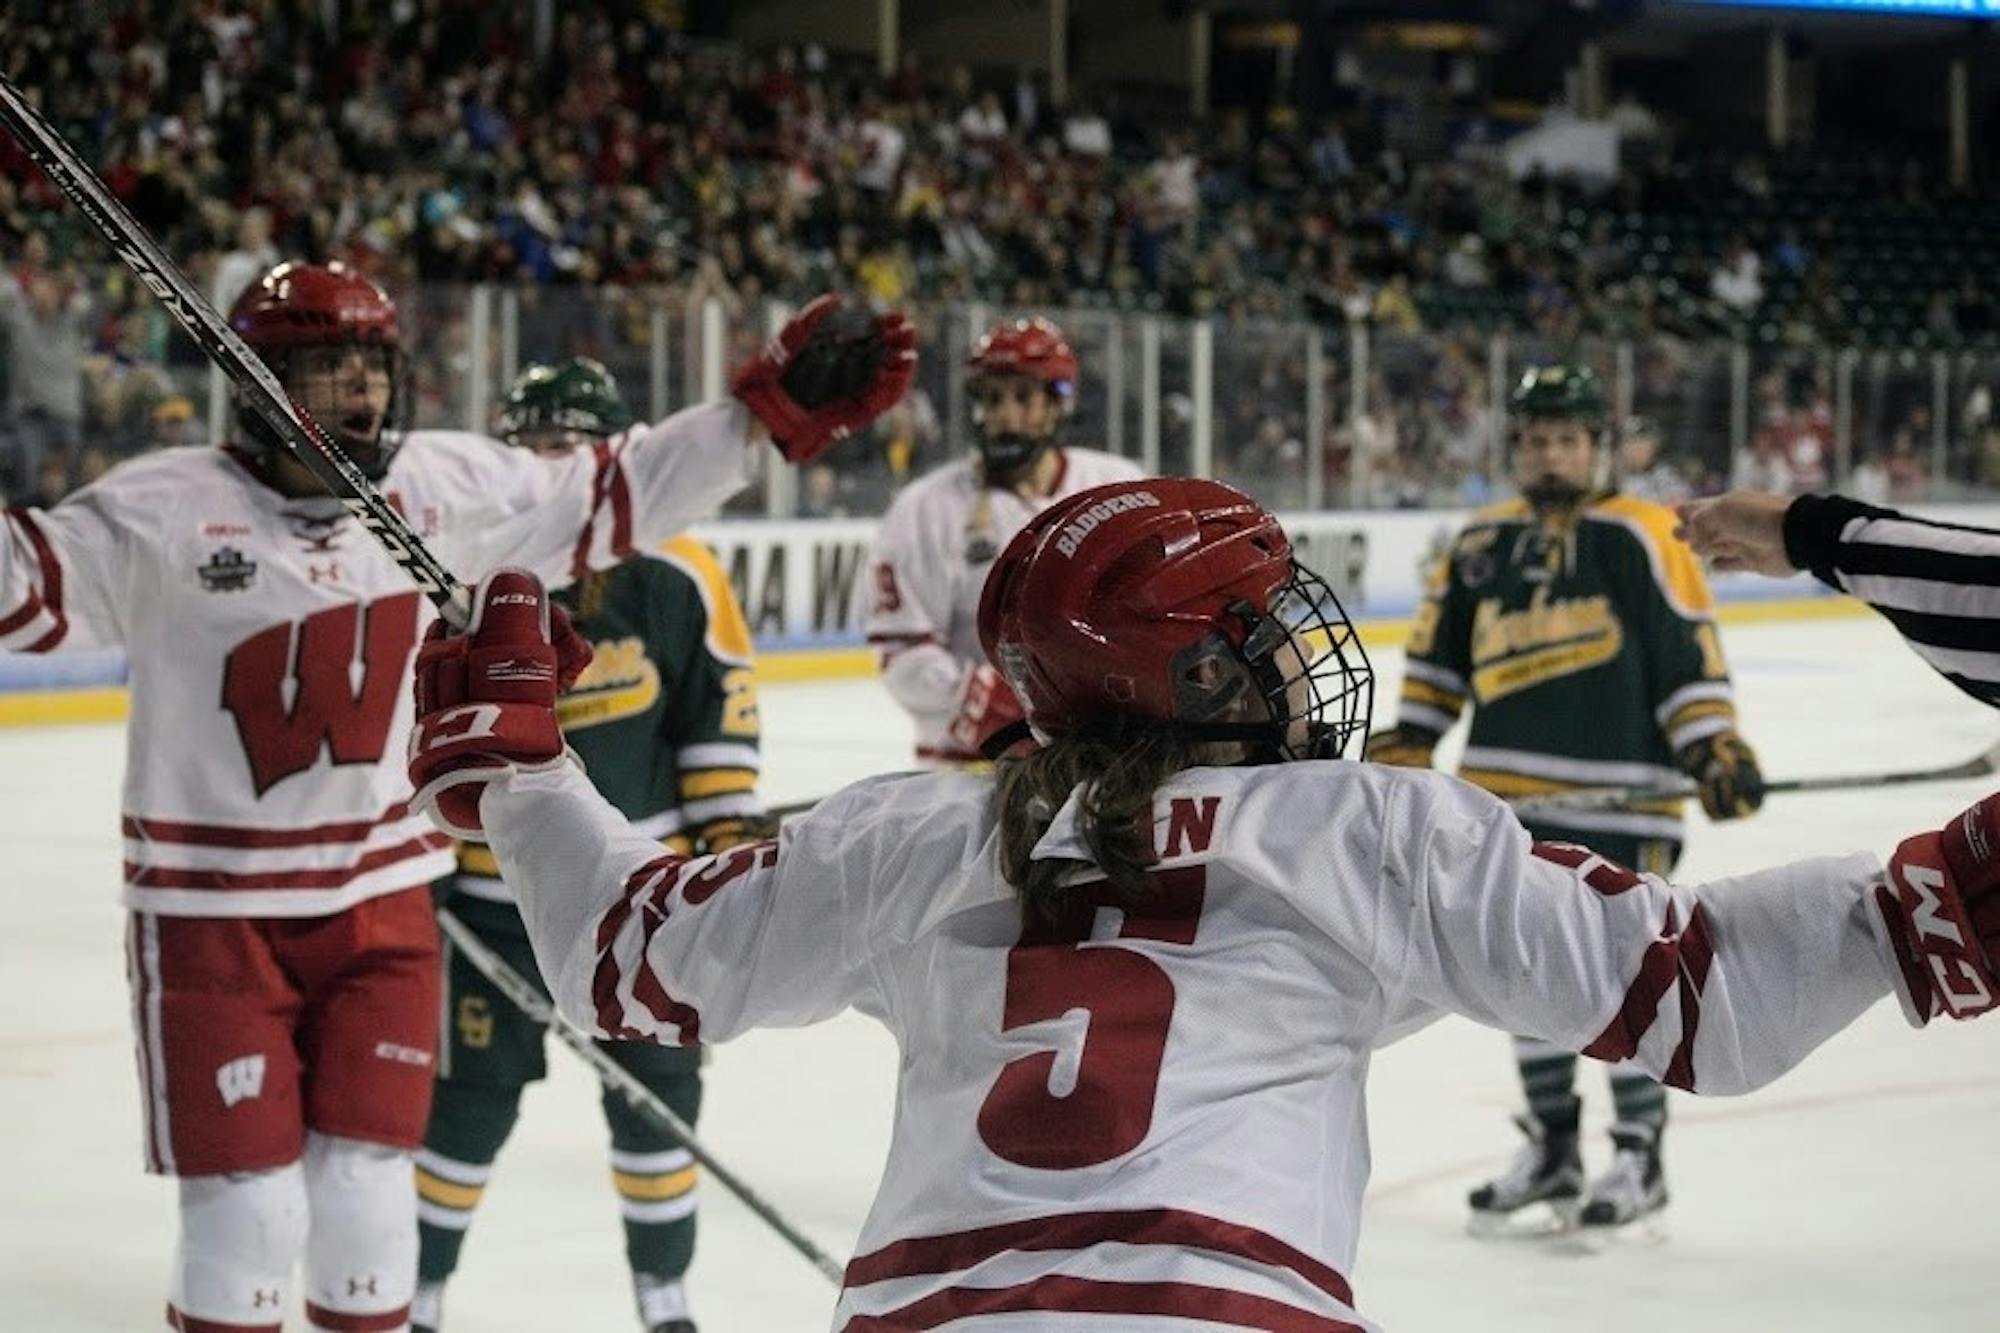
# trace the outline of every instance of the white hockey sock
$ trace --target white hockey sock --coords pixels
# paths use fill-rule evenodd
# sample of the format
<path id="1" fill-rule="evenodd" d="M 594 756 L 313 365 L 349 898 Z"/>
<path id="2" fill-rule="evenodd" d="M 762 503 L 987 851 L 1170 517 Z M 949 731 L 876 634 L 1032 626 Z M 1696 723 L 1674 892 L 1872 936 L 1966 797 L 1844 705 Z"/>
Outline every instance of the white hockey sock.
<path id="1" fill-rule="evenodd" d="M 384 1145 L 308 1133 L 303 1170 L 311 1222 L 306 1244 L 306 1310 L 309 1329 L 329 1331 L 365 1328 L 372 1333 L 398 1333 L 407 1328 L 417 1265 L 416 1193 L 410 1152 Z"/>
<path id="2" fill-rule="evenodd" d="M 307 1229 L 306 1191 L 301 1166 L 297 1162 L 270 1171 L 180 1178 L 178 1183 L 180 1220 L 170 1297 L 170 1319 L 179 1318 L 173 1326 L 199 1329 L 218 1324 L 240 1329 L 279 1329 L 288 1282 Z"/>

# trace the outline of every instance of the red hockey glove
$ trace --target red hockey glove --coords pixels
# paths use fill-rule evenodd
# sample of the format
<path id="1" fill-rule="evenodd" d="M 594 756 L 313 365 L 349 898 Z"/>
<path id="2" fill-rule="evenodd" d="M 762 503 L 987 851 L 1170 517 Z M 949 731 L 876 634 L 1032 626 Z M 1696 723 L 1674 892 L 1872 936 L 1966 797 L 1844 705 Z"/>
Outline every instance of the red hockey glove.
<path id="1" fill-rule="evenodd" d="M 1690 743 L 1676 756 L 1681 767 L 1696 782 L 1703 811 L 1713 820 L 1724 821 L 1748 816 L 1760 808 L 1766 795 L 1765 784 L 1754 751 L 1736 732 L 1726 731 Z"/>
<path id="2" fill-rule="evenodd" d="M 450 633 L 442 620 L 434 624 L 416 659 L 415 682 L 417 723 L 411 742 L 409 773 L 416 790 L 413 806 L 426 809 L 439 826 L 459 837 L 480 837 L 479 801 L 486 782 L 517 765 L 537 766 L 560 758 L 566 750 L 554 713 L 555 701 L 591 660 L 591 647 L 575 633 L 563 608 L 551 605 L 539 580 L 525 570 L 508 568 L 489 575 L 474 592 L 471 623 L 463 634 Z"/>
<path id="3" fill-rule="evenodd" d="M 756 356 L 733 371 L 731 391 L 767 427 L 787 461 L 809 463 L 833 443 L 866 426 L 904 396 L 914 378 L 917 357 L 915 329 L 900 311 L 872 317 L 867 311 L 843 305 L 840 296 L 828 292 L 802 308 Z"/>
<path id="4" fill-rule="evenodd" d="M 1975 1017 L 2000 1004 L 2000 984 L 1993 959 L 2000 955 L 2000 836 L 2000 795 L 1991 795 L 1959 814 L 1940 831 L 1905 839 L 1890 860 L 1887 885 L 1876 890 L 1877 901 L 1920 1022 L 1943 1012 L 1960 1019 Z"/>
<path id="5" fill-rule="evenodd" d="M 1022 706 L 1006 679 L 991 664 L 981 663 L 974 666 L 960 692 L 957 712 L 948 725 L 947 736 L 957 749 L 983 755 L 985 743 L 1002 730 L 1025 720 Z"/>

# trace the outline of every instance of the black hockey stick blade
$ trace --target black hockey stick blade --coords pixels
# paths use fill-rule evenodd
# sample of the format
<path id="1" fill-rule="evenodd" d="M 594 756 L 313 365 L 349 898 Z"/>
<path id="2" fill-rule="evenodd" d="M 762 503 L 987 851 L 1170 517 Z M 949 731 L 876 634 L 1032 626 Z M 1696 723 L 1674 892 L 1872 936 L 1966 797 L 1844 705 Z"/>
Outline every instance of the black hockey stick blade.
<path id="1" fill-rule="evenodd" d="M 438 926 L 458 951 L 528 1017 L 548 1027 L 587 1064 L 606 1086 L 621 1094 L 641 1116 L 674 1137 L 705 1170 L 775 1231 L 795 1250 L 837 1286 L 844 1284 L 844 1268 L 711 1154 L 694 1135 L 692 1126 L 635 1076 L 603 1052 L 592 1039 L 572 1024 L 526 979 L 445 906 L 437 910 Z"/>
<path id="2" fill-rule="evenodd" d="M 0 74 L 0 118 L 31 157 L 242 394 L 243 399 L 329 491 L 347 508 L 457 629 L 470 619 L 469 594 L 345 453 L 292 400 L 266 365 L 244 342 L 11 79 Z"/>

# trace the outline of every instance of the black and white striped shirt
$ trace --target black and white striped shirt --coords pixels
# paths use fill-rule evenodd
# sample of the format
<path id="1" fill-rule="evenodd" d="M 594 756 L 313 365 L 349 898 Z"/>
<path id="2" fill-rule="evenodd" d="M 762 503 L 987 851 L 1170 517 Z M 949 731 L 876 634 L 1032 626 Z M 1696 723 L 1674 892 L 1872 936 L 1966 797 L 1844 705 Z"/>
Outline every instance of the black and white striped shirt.
<path id="1" fill-rule="evenodd" d="M 1783 519 L 1787 557 L 1832 587 L 1862 599 L 1888 618 L 1925 660 L 1959 688 L 1990 706 L 2000 707 L 2000 531 L 1921 519 L 1838 496 L 1805 496 L 1793 502 Z"/>

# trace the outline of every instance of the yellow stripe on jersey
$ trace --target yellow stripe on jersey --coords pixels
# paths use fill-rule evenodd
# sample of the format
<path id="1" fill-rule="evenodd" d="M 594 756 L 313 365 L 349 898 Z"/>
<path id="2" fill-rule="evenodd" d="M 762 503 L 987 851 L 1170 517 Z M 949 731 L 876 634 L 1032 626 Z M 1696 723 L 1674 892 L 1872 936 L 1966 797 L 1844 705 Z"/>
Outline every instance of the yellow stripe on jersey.
<path id="1" fill-rule="evenodd" d="M 670 1200 L 685 1195 L 696 1186 L 698 1175 L 698 1167 L 689 1166 L 673 1172 L 656 1175 L 636 1174 L 613 1169 L 612 1175 L 617 1192 L 625 1199 L 638 1202 Z"/>
<path id="2" fill-rule="evenodd" d="M 1672 510 L 1661 504 L 1624 495 L 1614 495 L 1592 504 L 1586 515 L 1616 520 L 1634 533 L 1646 550 L 1654 576 L 1669 604 L 1685 619 L 1706 619 L 1714 614 L 1715 602 L 1699 559 L 1688 545 L 1672 536 L 1678 520 Z"/>
<path id="3" fill-rule="evenodd" d="M 456 1210 L 471 1210 L 477 1206 L 483 1194 L 484 1186 L 458 1184 L 418 1168 L 415 1172 L 417 1191 L 424 1201 L 443 1207 Z"/>
<path id="4" fill-rule="evenodd" d="M 1405 700 L 1430 706 L 1451 713 L 1456 713 L 1461 709 L 1464 701 L 1463 696 L 1409 676 L 1404 676 L 1400 689 L 1400 697 Z"/>
<path id="5" fill-rule="evenodd" d="M 492 878 L 497 878 L 501 875 L 496 856 L 487 845 L 475 843 L 460 843 L 458 849 L 458 868 L 461 873 Z"/>
<path id="6" fill-rule="evenodd" d="M 1532 506 L 1523 498 L 1517 496 L 1489 503 L 1474 510 L 1467 520 L 1465 527 L 1514 519 L 1526 519 L 1533 516 Z"/>
<path id="7" fill-rule="evenodd" d="M 1593 788 L 1596 784 L 1565 781 L 1486 768 L 1461 767 L 1456 774 L 1459 778 L 1504 799 L 1511 800 Z M 1682 802 L 1678 799 L 1633 802 L 1621 808 L 1640 812 L 1676 816 L 1682 812 Z"/>
<path id="8" fill-rule="evenodd" d="M 1489 703 L 1515 693 L 1600 665 L 1617 657 L 1623 645 L 1622 629 L 1613 621 L 1606 632 L 1599 632 L 1578 642 L 1559 644 L 1501 658 L 1474 671 L 1471 683 L 1475 697 L 1483 703 Z"/>
<path id="9" fill-rule="evenodd" d="M 712 854 L 723 852 L 752 839 L 754 831 L 743 818 L 728 817 L 712 821 L 701 829 L 704 850 Z"/>
<path id="10" fill-rule="evenodd" d="M 745 768 L 719 768 L 687 772 L 680 775 L 679 788 L 681 798 L 685 801 L 749 791 L 754 787 L 758 777 L 758 770 Z"/>
<path id="11" fill-rule="evenodd" d="M 735 597 L 727 575 L 709 546 L 690 535 L 681 534 L 662 544 L 660 554 L 694 580 L 704 603 L 707 622 L 705 641 L 710 654 L 726 661 L 746 666 L 753 661 L 752 638 L 747 621 Z"/>
<path id="12" fill-rule="evenodd" d="M 692 836 L 685 834 L 676 834 L 664 839 L 664 845 L 668 851 L 679 856 L 694 856 L 696 848 L 695 842 Z"/>
<path id="13" fill-rule="evenodd" d="M 1671 733 L 1690 723 L 1705 718 L 1718 717 L 1736 718 L 1736 709 L 1732 702 L 1720 700 L 1709 700 L 1689 703 L 1676 710 L 1668 720 L 1664 730 Z"/>

